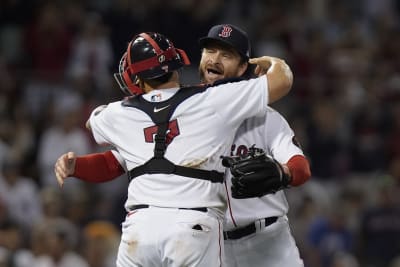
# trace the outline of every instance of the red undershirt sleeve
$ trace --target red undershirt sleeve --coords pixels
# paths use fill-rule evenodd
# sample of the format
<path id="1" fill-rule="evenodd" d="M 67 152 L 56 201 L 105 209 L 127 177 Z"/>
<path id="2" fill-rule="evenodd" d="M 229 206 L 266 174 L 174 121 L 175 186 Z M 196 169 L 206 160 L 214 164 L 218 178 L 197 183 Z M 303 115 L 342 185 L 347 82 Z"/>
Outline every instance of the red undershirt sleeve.
<path id="1" fill-rule="evenodd" d="M 103 153 L 88 154 L 84 156 L 80 156 L 76 158 L 75 172 L 71 175 L 82 180 L 90 182 L 98 183 L 103 182 L 110 181 L 122 175 L 125 171 L 111 151 L 107 151 Z"/>
<path id="2" fill-rule="evenodd" d="M 292 186 L 298 186 L 306 182 L 311 177 L 311 173 L 309 163 L 307 159 L 303 156 L 301 155 L 297 155 L 290 158 L 286 165 L 290 171 L 292 178 L 292 180 L 290 184 Z"/>

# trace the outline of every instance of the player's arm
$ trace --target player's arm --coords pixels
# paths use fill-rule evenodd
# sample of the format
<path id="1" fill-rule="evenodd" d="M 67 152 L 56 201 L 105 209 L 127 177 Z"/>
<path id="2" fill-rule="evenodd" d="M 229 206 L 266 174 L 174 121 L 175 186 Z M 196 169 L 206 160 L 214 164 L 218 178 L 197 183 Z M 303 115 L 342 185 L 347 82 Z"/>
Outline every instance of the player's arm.
<path id="1" fill-rule="evenodd" d="M 89 154 L 77 157 L 74 152 L 69 152 L 60 156 L 55 165 L 55 173 L 59 186 L 62 187 L 65 179 L 69 177 L 75 177 L 85 181 L 97 183 L 109 181 L 121 176 L 125 171 L 121 164 L 112 152 L 113 151 L 107 151 L 103 153 L 99 153 Z"/>
<path id="2" fill-rule="evenodd" d="M 284 171 L 288 176 L 290 181 L 289 185 L 292 186 L 298 186 L 305 183 L 305 182 L 309 180 L 311 176 L 311 172 L 309 162 L 303 155 L 296 155 L 292 157 L 291 157 L 287 163 L 282 165 Z"/>
<path id="3" fill-rule="evenodd" d="M 251 58 L 249 61 L 250 64 L 255 64 L 257 65 L 254 72 L 257 76 L 266 75 L 267 77 L 269 96 L 269 103 L 272 103 L 278 100 L 287 94 L 291 89 L 293 82 L 293 74 L 289 66 L 285 62 L 284 60 L 274 57 L 266 56 L 256 58 Z"/>
<path id="4" fill-rule="evenodd" d="M 309 169 L 308 162 L 304 157 L 300 155 L 292 157 L 287 164 L 281 164 L 273 158 L 265 154 L 262 149 L 250 150 L 247 155 L 236 157 L 223 157 L 222 165 L 229 168 L 232 175 L 231 182 L 231 192 L 233 198 L 241 199 L 246 198 L 261 197 L 268 194 L 273 194 L 280 190 L 303 183 L 309 178 L 311 174 Z"/>
<path id="5" fill-rule="evenodd" d="M 86 120 L 85 126 L 87 129 L 91 131 L 92 129 L 91 125 L 90 124 L 90 120 L 92 116 L 96 116 L 97 115 L 106 108 L 107 108 L 107 105 L 101 105 L 97 107 L 92 111 L 91 115 L 87 121 Z"/>
<path id="6" fill-rule="evenodd" d="M 266 119 L 264 125 L 264 132 L 265 138 L 264 140 L 266 148 L 271 156 L 277 160 L 282 166 L 284 171 L 290 178 L 289 186 L 298 186 L 305 183 L 306 181 L 310 179 L 311 175 L 310 165 L 308 160 L 304 155 L 301 145 L 298 140 L 288 122 L 281 114 L 272 108 L 268 108 Z"/>

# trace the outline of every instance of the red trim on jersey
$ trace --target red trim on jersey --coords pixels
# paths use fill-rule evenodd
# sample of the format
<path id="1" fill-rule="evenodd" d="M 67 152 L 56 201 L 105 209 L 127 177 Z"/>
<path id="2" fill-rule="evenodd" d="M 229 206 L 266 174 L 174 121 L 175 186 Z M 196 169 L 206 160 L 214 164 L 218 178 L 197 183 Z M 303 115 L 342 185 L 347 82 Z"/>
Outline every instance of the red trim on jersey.
<path id="1" fill-rule="evenodd" d="M 222 260 L 223 262 L 222 255 L 222 246 L 221 242 L 223 242 L 223 238 L 221 226 L 221 223 L 218 219 L 219 235 L 219 255 L 220 263 L 220 267 L 222 266 Z"/>
<path id="2" fill-rule="evenodd" d="M 311 173 L 309 163 L 307 159 L 304 156 L 300 155 L 296 155 L 291 158 L 290 159 L 286 164 L 290 171 L 292 178 L 290 185 L 294 186 L 298 186 L 306 182 L 311 177 Z"/>
<path id="3" fill-rule="evenodd" d="M 236 228 L 237 226 L 237 225 L 233 216 L 231 205 L 231 203 L 229 193 L 227 186 L 226 180 L 224 183 L 226 191 L 227 198 L 228 204 L 229 213 L 233 223 Z"/>
<path id="4" fill-rule="evenodd" d="M 110 181 L 122 175 L 125 171 L 111 151 L 107 151 L 103 153 L 90 154 L 83 156 L 77 157 L 76 161 L 75 170 L 73 176 L 82 180 L 96 183 Z"/>

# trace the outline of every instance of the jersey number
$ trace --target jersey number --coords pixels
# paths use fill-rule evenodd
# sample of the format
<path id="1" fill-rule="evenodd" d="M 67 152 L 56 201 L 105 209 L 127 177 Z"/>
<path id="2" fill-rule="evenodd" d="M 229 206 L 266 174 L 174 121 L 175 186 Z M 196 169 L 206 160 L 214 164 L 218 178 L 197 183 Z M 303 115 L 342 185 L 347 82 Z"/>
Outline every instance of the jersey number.
<path id="1" fill-rule="evenodd" d="M 169 144 L 174 138 L 180 134 L 180 133 L 177 120 L 174 120 L 169 122 L 166 139 L 166 144 Z M 153 125 L 155 126 L 148 127 L 144 129 L 145 142 L 152 143 L 154 142 L 154 137 L 158 130 L 158 126 L 157 125 Z"/>

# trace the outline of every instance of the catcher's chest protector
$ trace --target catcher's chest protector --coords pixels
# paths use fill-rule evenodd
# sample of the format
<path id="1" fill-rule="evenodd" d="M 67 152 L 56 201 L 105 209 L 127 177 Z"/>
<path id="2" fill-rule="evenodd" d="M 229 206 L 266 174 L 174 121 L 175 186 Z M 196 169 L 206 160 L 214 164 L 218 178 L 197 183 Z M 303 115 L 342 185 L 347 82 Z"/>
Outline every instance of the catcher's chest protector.
<path id="1" fill-rule="evenodd" d="M 188 98 L 198 93 L 204 92 L 207 88 L 207 86 L 199 86 L 197 87 L 189 87 L 181 88 L 174 96 L 163 102 L 163 108 L 157 109 L 156 105 L 161 104 L 156 102 L 148 102 L 141 96 L 132 97 L 127 99 L 122 102 L 123 106 L 136 108 L 141 110 L 147 114 L 157 126 L 157 132 L 155 136 L 155 141 L 154 156 L 145 163 L 127 172 L 130 180 L 131 180 L 138 176 L 145 174 L 154 174 L 159 173 L 172 174 L 211 181 L 211 182 L 223 183 L 223 173 L 213 170 L 209 171 L 176 165 L 164 157 L 167 145 L 166 141 L 166 137 L 168 129 L 169 121 L 177 106 Z"/>

